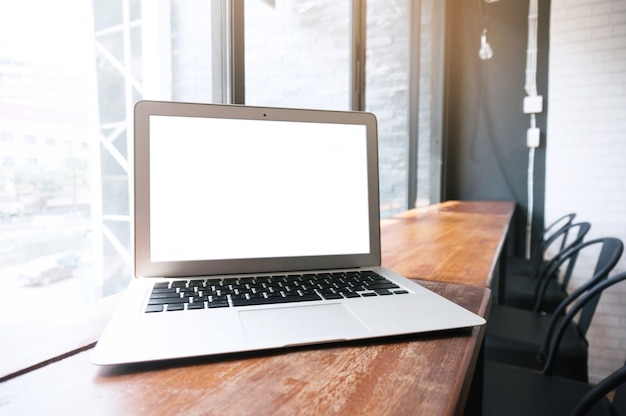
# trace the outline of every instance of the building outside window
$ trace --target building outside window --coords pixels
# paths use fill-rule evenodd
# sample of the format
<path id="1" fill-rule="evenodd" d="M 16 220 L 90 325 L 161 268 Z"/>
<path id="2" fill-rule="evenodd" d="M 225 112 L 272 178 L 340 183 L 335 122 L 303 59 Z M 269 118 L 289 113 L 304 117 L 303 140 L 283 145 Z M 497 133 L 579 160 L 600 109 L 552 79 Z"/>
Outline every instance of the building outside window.
<path id="1" fill-rule="evenodd" d="M 252 105 L 350 110 L 353 74 L 352 50 L 355 22 L 351 3 L 326 0 L 250 0 L 230 2 L 215 0 L 57 0 L 23 0 L 0 5 L 0 113 L 2 162 L 0 170 L 0 277 L 5 285 L 0 298 L 0 325 L 39 315 L 48 308 L 58 308 L 123 291 L 132 276 L 132 112 L 135 101 L 149 99 L 227 103 L 232 82 L 229 38 L 229 30 L 244 32 L 245 103 Z M 437 159 L 436 138 L 436 81 L 430 77 L 437 58 L 432 49 L 434 24 L 442 15 L 431 0 L 370 0 L 362 2 L 366 11 L 361 22 L 365 28 L 365 110 L 375 113 L 379 119 L 381 214 L 387 217 L 415 205 L 437 202 L 437 177 L 430 162 Z M 228 26 L 231 4 L 244 8 L 244 28 Z M 23 300 L 28 299 L 28 312 L 13 313 Z M 417 151 L 411 151 L 411 143 L 418 143 Z"/>

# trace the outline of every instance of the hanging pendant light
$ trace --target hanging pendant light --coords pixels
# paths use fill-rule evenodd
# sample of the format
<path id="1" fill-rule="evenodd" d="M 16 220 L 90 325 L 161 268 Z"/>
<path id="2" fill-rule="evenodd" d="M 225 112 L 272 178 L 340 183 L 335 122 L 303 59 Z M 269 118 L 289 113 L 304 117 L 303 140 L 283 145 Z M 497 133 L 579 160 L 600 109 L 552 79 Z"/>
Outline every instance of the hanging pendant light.
<path id="1" fill-rule="evenodd" d="M 481 46 L 479 52 L 479 58 L 482 60 L 488 60 L 492 58 L 493 56 L 493 51 L 487 40 L 487 30 L 486 28 L 482 30 L 481 41 Z"/>
<path id="2" fill-rule="evenodd" d="M 480 60 L 490 60 L 493 56 L 493 50 L 487 40 L 488 26 L 489 28 L 488 8 L 486 4 L 493 3 L 499 0 L 486 0 L 480 1 L 483 17 L 483 28 L 481 36 L 481 41 L 480 48 L 478 53 Z"/>

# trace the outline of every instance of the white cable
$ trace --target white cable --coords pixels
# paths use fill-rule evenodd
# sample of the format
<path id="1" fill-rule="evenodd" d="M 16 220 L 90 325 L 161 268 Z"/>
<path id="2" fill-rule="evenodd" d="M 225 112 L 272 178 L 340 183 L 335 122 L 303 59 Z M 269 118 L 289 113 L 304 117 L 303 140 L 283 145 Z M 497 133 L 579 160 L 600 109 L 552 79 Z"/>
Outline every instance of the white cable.
<path id="1" fill-rule="evenodd" d="M 526 77 L 525 90 L 529 96 L 537 96 L 536 76 L 537 70 L 537 41 L 538 19 L 538 0 L 530 0 L 528 19 L 528 42 L 527 46 Z"/>
<path id="2" fill-rule="evenodd" d="M 538 0 L 530 0 L 528 19 L 528 36 L 525 89 L 528 96 L 535 97 L 538 95 L 536 82 L 537 66 L 537 40 L 538 18 Z M 528 203 L 527 213 L 525 257 L 530 260 L 531 254 L 532 220 L 534 208 L 534 170 L 535 146 L 529 146 L 528 175 L 527 181 Z M 530 116 L 530 125 L 533 130 L 536 126 L 536 118 L 534 112 Z"/>

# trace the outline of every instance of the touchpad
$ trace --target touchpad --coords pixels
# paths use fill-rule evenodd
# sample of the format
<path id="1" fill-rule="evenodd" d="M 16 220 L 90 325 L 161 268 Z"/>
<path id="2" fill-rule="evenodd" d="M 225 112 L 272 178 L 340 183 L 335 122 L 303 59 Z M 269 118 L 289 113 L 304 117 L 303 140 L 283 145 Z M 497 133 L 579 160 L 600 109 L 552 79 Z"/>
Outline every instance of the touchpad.
<path id="1" fill-rule="evenodd" d="M 253 343 L 258 342 L 265 344 L 270 341 L 287 345 L 318 341 L 341 340 L 353 335 L 369 331 L 368 327 L 341 304 L 324 304 L 309 306 L 298 306 L 240 311 L 239 315 L 248 341 Z"/>

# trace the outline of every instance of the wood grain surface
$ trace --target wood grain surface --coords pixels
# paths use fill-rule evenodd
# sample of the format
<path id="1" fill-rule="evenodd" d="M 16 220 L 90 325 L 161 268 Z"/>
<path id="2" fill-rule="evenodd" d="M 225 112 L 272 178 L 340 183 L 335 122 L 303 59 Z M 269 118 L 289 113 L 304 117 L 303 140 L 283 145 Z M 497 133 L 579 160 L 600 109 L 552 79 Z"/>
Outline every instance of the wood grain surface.
<path id="1" fill-rule="evenodd" d="M 497 273 L 498 260 L 505 242 L 515 205 L 510 202 L 483 202 L 449 201 L 428 208 L 411 210 L 381 222 L 382 265 L 410 278 L 474 285 L 489 287 Z"/>
<path id="2" fill-rule="evenodd" d="M 88 363 L 89 351 L 82 352 L 2 383 L 0 387 L 0 413 L 10 415 L 24 414 L 157 415 L 405 415 L 413 414 L 438 415 L 462 413 L 482 336 L 482 328 L 469 329 L 375 340 L 296 348 L 286 350 L 189 360 L 100 368 Z M 490 300 L 489 289 L 433 282 L 419 282 L 425 286 L 479 314 L 486 315 Z"/>
<path id="3" fill-rule="evenodd" d="M 110 298 L 80 316 L 35 330 L 2 332 L 4 375 L 8 374 L 0 384 L 0 415 L 43 414 L 128 415 L 150 414 L 163 415 L 410 415 L 435 415 L 462 414 L 468 395 L 485 327 L 355 342 L 331 344 L 226 356 L 102 368 L 89 363 L 90 345 L 96 338 L 115 305 L 116 298 Z M 467 202 L 451 201 L 423 209 L 411 210 L 381 222 L 382 264 L 410 278 L 422 279 L 419 283 L 486 318 L 491 300 L 490 284 L 494 278 L 515 204 L 506 202 Z"/>

